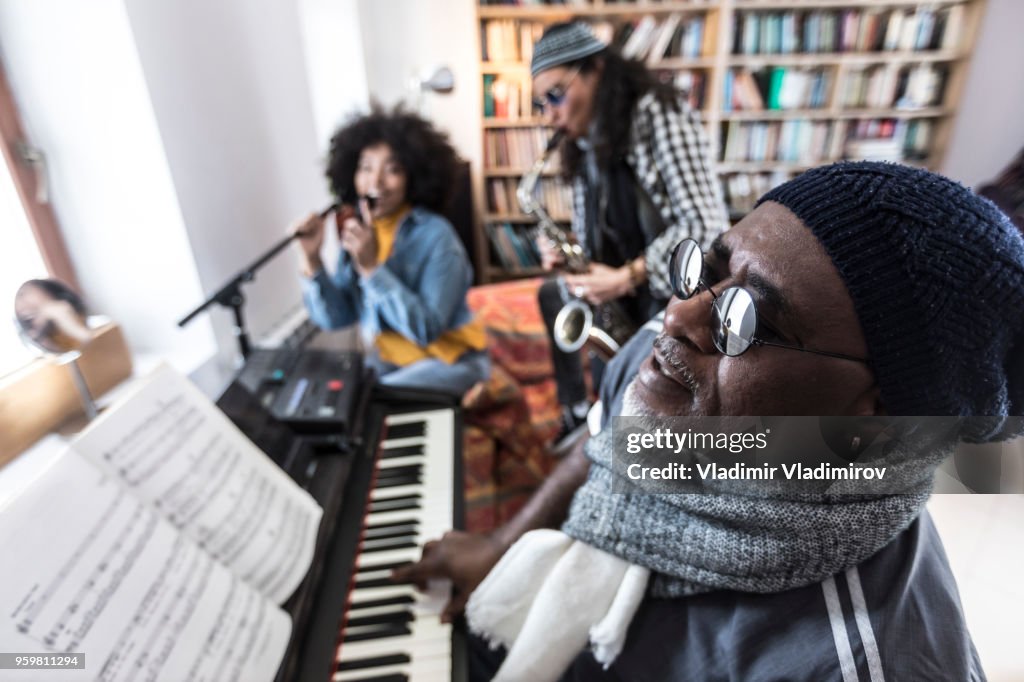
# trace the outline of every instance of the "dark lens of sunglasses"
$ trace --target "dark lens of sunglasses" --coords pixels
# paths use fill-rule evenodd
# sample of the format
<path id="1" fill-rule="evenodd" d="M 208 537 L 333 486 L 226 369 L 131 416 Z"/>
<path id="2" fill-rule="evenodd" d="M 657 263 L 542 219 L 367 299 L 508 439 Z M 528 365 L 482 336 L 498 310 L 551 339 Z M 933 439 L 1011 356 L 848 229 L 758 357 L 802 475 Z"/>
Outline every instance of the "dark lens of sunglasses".
<path id="1" fill-rule="evenodd" d="M 711 307 L 713 311 L 711 324 L 712 340 L 719 351 L 729 356 L 737 356 L 749 349 L 756 333 L 757 317 L 753 298 L 746 290 L 738 287 L 731 287 L 722 292 Z"/>
<path id="2" fill-rule="evenodd" d="M 548 91 L 545 95 L 547 102 L 552 106 L 557 106 L 561 105 L 565 98 L 566 94 L 563 89 L 556 87 Z"/>
<path id="3" fill-rule="evenodd" d="M 703 255 L 696 241 L 689 239 L 685 239 L 678 244 L 673 252 L 669 266 L 670 283 L 676 296 L 681 299 L 687 299 L 697 293 L 703 269 Z"/>

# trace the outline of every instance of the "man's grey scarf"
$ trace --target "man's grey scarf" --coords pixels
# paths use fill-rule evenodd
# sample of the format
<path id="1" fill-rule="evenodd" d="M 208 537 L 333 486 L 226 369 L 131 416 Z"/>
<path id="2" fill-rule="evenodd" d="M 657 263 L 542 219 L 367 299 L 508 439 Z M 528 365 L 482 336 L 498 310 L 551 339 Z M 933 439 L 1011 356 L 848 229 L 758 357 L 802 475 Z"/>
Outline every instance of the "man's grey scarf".
<path id="1" fill-rule="evenodd" d="M 592 463 L 588 480 L 576 493 L 562 531 L 575 538 L 654 572 L 651 588 L 653 597 L 677 597 L 722 589 L 758 593 L 772 593 L 817 583 L 872 556 L 912 523 L 930 495 L 933 470 L 950 451 L 936 452 L 925 458 L 894 453 L 885 462 L 894 468 L 899 487 L 887 495 L 786 495 L 780 492 L 757 497 L 726 493 L 679 494 L 623 493 L 623 483 L 612 470 L 612 428 L 606 428 L 587 443 L 586 452 Z"/>

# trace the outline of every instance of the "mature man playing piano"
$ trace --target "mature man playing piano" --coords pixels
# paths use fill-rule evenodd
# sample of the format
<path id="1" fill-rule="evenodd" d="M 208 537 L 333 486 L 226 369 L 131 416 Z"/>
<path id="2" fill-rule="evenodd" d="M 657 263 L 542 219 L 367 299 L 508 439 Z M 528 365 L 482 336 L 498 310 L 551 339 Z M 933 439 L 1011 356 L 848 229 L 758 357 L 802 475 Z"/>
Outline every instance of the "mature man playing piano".
<path id="1" fill-rule="evenodd" d="M 766 194 L 756 210 L 722 236 L 694 270 L 695 243 L 685 241 L 672 260 L 674 291 L 661 331 L 638 334 L 613 362 L 602 386 L 602 428 L 577 452 L 567 457 L 516 519 L 486 537 L 453 532 L 426 546 L 422 561 L 395 574 L 418 583 L 435 576 L 451 576 L 459 592 L 445 613 L 451 619 L 465 607 L 471 628 L 480 638 L 470 661 L 474 679 L 527 680 L 976 680 L 985 678 L 964 622 L 957 590 L 935 528 L 924 510 L 935 465 L 961 440 L 985 442 L 1017 435 L 1024 410 L 1024 243 L 1008 219 L 991 204 L 951 181 L 925 171 L 890 164 L 852 163 L 814 169 Z M 658 495 L 616 492 L 609 415 L 653 416 L 776 415 L 893 415 L 982 416 L 958 422 L 957 433 L 909 468 L 897 491 L 849 497 L 826 496 Z M 731 304 L 745 300 L 749 314 L 739 320 Z"/>

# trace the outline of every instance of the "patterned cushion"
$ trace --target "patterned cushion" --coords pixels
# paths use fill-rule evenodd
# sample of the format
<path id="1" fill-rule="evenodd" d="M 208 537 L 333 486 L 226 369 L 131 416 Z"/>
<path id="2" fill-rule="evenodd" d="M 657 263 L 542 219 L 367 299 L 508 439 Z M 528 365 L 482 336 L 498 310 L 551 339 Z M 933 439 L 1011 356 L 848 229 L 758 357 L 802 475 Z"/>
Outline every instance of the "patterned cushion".
<path id="1" fill-rule="evenodd" d="M 476 385 L 465 396 L 464 472 L 467 530 L 484 532 L 508 520 L 519 510 L 555 464 L 546 447 L 557 431 L 560 414 L 546 333 L 537 303 L 537 291 L 542 280 L 535 279 L 472 288 L 467 297 L 471 309 L 484 321 L 492 360 L 492 373 L 488 382 Z"/>
<path id="2" fill-rule="evenodd" d="M 471 288 L 467 296 L 469 307 L 485 322 L 492 359 L 503 367 L 519 383 L 528 383 L 545 380 L 553 375 L 550 349 L 546 331 L 537 301 L 537 292 L 543 280 L 538 278 Z"/>

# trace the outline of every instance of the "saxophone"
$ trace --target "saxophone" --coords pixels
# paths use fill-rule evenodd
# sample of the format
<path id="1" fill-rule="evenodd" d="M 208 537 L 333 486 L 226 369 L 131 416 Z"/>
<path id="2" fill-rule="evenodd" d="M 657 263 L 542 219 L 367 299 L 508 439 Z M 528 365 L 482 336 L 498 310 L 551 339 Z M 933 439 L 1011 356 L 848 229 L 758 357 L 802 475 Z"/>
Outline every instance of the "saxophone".
<path id="1" fill-rule="evenodd" d="M 564 279 L 559 277 L 558 282 L 564 304 L 555 319 L 553 334 L 556 345 L 564 352 L 575 352 L 586 346 L 605 359 L 610 359 L 635 332 L 636 328 L 615 301 L 594 306 L 570 293 Z M 553 220 L 535 196 L 535 190 L 546 164 L 564 136 L 564 130 L 555 133 L 531 168 L 520 180 L 516 194 L 521 210 L 537 219 L 539 235 L 550 241 L 563 255 L 567 270 L 572 273 L 584 273 L 588 271 L 590 263 L 581 246 L 568 238 L 565 232 Z"/>

